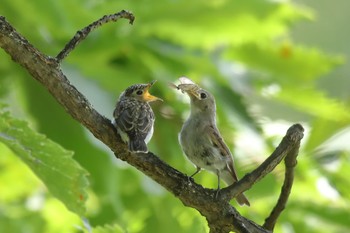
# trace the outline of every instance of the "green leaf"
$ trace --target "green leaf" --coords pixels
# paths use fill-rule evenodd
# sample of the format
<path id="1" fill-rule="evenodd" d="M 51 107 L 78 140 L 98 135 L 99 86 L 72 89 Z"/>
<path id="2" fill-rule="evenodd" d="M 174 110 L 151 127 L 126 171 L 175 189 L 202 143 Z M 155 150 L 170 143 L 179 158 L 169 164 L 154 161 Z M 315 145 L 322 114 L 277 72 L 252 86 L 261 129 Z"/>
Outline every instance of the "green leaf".
<path id="1" fill-rule="evenodd" d="M 343 129 L 349 124 L 349 120 L 339 121 L 335 121 L 332 119 L 319 118 L 312 122 L 311 126 L 312 130 L 311 131 L 308 139 L 305 145 L 305 146 L 304 150 L 309 153 L 312 153 L 316 148 L 320 146 L 327 141 L 330 137 L 330 135 L 335 135 L 341 131 Z"/>
<path id="2" fill-rule="evenodd" d="M 305 48 L 301 46 L 297 46 L 287 42 L 280 43 L 279 45 L 273 44 L 265 44 L 260 42 L 258 43 L 247 43 L 239 47 L 233 47 L 229 50 L 227 50 L 226 55 L 228 58 L 237 60 L 247 65 L 252 68 L 265 72 L 273 76 L 275 80 L 281 83 L 292 84 L 297 81 L 311 81 L 328 72 L 335 66 L 343 63 L 344 61 L 343 57 L 339 56 L 329 56 L 316 49 Z"/>
<path id="3" fill-rule="evenodd" d="M 102 227 L 101 226 L 97 226 L 99 227 L 94 228 L 92 232 L 95 233 L 124 233 L 125 231 L 118 225 L 106 225 Z"/>
<path id="4" fill-rule="evenodd" d="M 276 98 L 302 111 L 314 116 L 336 122 L 347 121 L 350 116 L 349 110 L 346 105 L 336 99 L 332 99 L 328 97 L 322 92 L 316 89 L 312 88 L 303 88 L 296 86 L 289 86 L 279 93 Z"/>
<path id="5" fill-rule="evenodd" d="M 160 38 L 184 45 L 185 47 L 200 48 L 213 48 L 218 44 L 226 44 L 256 41 L 265 41 L 285 33 L 288 25 L 286 22 L 292 22 L 301 18 L 311 18 L 310 14 L 306 11 L 299 11 L 296 7 L 289 3 L 281 4 L 269 1 L 261 1 L 257 0 L 249 1 L 240 0 L 236 1 L 211 2 L 195 1 L 177 1 L 177 5 L 170 7 L 168 2 L 159 2 L 156 6 L 152 7 L 152 16 L 147 12 L 143 19 L 143 26 L 139 29 L 143 35 L 156 35 Z M 140 9 L 135 11 L 136 14 L 146 13 Z M 174 11 L 174 7 L 178 7 L 179 11 Z M 155 18 L 153 21 L 149 17 Z"/>
<path id="6" fill-rule="evenodd" d="M 31 129 L 25 121 L 19 120 L 12 117 L 8 112 L 1 108 L 0 113 L 0 141 L 6 145 L 29 166 L 34 173 L 42 180 L 50 192 L 57 198 L 65 204 L 68 209 L 82 216 L 85 211 L 85 202 L 87 198 L 87 188 L 88 184 L 87 173 L 72 157 L 74 153 L 66 150 L 59 145 L 49 139 L 44 135 L 38 133 Z"/>

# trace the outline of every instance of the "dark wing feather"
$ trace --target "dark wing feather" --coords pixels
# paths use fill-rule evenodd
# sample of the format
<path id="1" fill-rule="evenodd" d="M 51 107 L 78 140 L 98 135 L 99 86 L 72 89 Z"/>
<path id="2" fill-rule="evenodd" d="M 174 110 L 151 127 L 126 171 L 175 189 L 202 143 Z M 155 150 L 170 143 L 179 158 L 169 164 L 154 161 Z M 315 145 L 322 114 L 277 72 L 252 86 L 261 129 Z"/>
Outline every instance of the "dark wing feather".
<path id="1" fill-rule="evenodd" d="M 116 124 L 121 130 L 127 134 L 130 140 L 144 140 L 151 129 L 154 121 L 154 116 L 153 112 L 148 104 L 136 101 L 130 100 L 124 100 L 119 101 L 114 112 L 114 116 Z"/>

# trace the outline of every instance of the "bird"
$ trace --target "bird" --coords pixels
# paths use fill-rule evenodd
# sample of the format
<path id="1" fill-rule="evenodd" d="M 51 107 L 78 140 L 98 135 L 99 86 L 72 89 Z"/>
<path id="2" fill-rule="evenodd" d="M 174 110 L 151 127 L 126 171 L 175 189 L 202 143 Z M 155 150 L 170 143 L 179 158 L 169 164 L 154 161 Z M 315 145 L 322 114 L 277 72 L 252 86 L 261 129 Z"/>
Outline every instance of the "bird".
<path id="1" fill-rule="evenodd" d="M 179 142 L 183 151 L 186 156 L 197 168 L 196 172 L 190 176 L 191 178 L 203 169 L 207 170 L 216 174 L 218 178 L 217 196 L 220 190 L 220 178 L 227 184 L 230 185 L 238 181 L 238 178 L 235 169 L 232 155 L 228 147 L 225 143 L 216 125 L 216 105 L 214 97 L 211 93 L 203 89 L 186 77 L 181 77 L 180 80 L 181 84 L 177 86 L 174 84 L 171 86 L 175 87 L 185 93 L 190 97 L 190 107 L 191 105 L 190 115 L 186 121 L 185 121 L 179 134 Z M 242 193 L 236 196 L 236 201 L 241 205 L 251 206 L 245 195 Z"/>
<path id="2" fill-rule="evenodd" d="M 151 82 L 146 84 L 135 84 L 129 87 L 123 92 L 120 95 L 113 113 L 114 118 L 113 123 L 122 139 L 128 146 L 128 150 L 133 153 L 148 153 L 147 143 L 152 139 L 155 117 L 149 102 L 162 101 L 162 99 L 152 95 L 149 93 L 149 89 L 153 86 L 156 81 Z"/>

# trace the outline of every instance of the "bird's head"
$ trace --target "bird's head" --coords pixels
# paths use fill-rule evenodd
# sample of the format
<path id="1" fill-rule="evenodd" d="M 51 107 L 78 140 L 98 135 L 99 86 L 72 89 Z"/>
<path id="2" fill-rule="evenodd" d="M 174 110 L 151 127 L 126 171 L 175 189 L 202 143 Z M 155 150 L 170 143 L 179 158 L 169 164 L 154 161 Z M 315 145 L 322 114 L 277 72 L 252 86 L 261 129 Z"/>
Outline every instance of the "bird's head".
<path id="1" fill-rule="evenodd" d="M 191 103 L 191 114 L 198 114 L 207 115 L 211 117 L 214 116 L 215 118 L 216 108 L 215 100 L 212 94 L 205 90 L 201 88 L 191 80 L 185 77 L 184 77 L 179 78 L 181 84 L 177 85 L 171 83 L 171 87 L 175 88 L 182 91 L 184 93 L 188 93 L 186 94 L 190 97 Z"/>
<path id="2" fill-rule="evenodd" d="M 203 89 L 198 87 L 199 88 L 196 88 L 185 91 L 188 95 L 190 97 L 191 103 L 191 112 L 194 113 L 208 114 L 212 115 L 213 113 L 215 116 L 216 108 L 215 100 L 212 94 L 207 91 Z"/>
<path id="3" fill-rule="evenodd" d="M 144 102 L 149 102 L 158 101 L 156 100 L 162 101 L 162 99 L 152 95 L 149 92 L 149 90 L 153 85 L 156 81 L 156 80 L 153 81 L 147 84 L 136 84 L 129 87 L 124 91 L 123 96 L 129 98 L 133 98 L 139 101 Z"/>

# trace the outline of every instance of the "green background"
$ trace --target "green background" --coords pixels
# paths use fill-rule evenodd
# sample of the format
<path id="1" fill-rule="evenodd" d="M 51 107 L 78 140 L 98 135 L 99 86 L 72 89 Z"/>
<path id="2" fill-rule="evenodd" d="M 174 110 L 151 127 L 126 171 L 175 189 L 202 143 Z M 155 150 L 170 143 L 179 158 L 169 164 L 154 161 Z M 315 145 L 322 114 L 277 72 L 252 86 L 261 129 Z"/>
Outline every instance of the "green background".
<path id="1" fill-rule="evenodd" d="M 156 116 L 155 133 L 149 145 L 150 150 L 172 166 L 189 175 L 196 170 L 183 156 L 177 140 L 177 135 L 190 110 L 186 96 L 167 87 L 169 82 L 176 82 L 178 77 L 187 76 L 215 95 L 217 103 L 218 127 L 234 155 L 238 172 L 240 177 L 256 168 L 276 147 L 290 125 L 299 122 L 306 128 L 295 173 L 295 183 L 288 203 L 276 226 L 276 232 L 340 233 L 349 231 L 350 166 L 349 159 L 350 86 L 348 56 L 350 52 L 348 24 L 350 3 L 345 0 L 338 0 L 336 5 L 326 0 L 312 1 L 223 0 L 219 1 L 166 1 L 54 0 L 1 0 L 0 13 L 39 50 L 50 56 L 56 56 L 77 31 L 106 14 L 112 14 L 124 9 L 133 12 L 136 17 L 133 27 L 125 20 L 107 24 L 90 34 L 62 63 L 62 69 L 68 78 L 89 100 L 100 113 L 111 119 L 117 97 L 127 87 L 133 84 L 158 80 L 150 92 L 165 101 L 152 105 Z M 208 232 L 206 221 L 197 211 L 186 207 L 166 190 L 132 167 L 116 159 L 108 148 L 98 141 L 85 129 L 70 117 L 42 86 L 33 79 L 2 50 L 0 51 L 0 232 L 84 232 L 89 224 L 97 233 L 110 232 Z M 251 203 L 251 207 L 237 207 L 241 214 L 261 225 L 277 201 L 285 170 L 281 165 L 246 193 Z M 205 187 L 216 188 L 216 175 L 204 171 L 194 179 Z"/>

